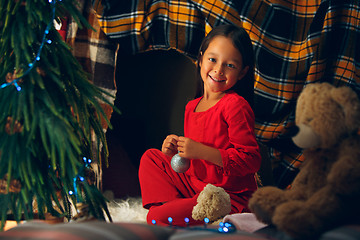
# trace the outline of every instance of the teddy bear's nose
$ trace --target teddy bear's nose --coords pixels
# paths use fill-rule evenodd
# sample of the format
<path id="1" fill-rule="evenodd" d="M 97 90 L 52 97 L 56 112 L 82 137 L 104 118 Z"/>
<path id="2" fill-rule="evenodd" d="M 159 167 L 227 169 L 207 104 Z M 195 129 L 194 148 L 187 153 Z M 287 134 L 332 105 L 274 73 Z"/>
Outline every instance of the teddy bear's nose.
<path id="1" fill-rule="evenodd" d="M 298 133 L 293 136 L 292 139 L 295 145 L 299 147 L 304 149 L 318 147 L 321 143 L 321 139 L 319 135 L 308 125 L 304 124 L 300 124 L 296 127 L 298 127 Z"/>

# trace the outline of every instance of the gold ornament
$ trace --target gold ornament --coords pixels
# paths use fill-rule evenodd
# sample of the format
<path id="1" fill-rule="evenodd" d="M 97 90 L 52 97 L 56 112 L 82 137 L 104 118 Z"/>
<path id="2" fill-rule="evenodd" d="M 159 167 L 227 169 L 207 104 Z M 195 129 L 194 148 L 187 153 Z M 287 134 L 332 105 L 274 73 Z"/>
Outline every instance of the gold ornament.
<path id="1" fill-rule="evenodd" d="M 19 133 L 23 131 L 23 126 L 20 122 L 16 120 L 14 121 L 12 117 L 8 116 L 10 117 L 7 117 L 7 123 L 5 125 L 5 132 L 9 135 L 13 135 L 15 133 Z"/>
<path id="2" fill-rule="evenodd" d="M 0 193 L 3 194 L 8 194 L 10 192 L 15 193 L 19 193 L 21 189 L 21 184 L 19 180 L 13 179 L 10 180 L 10 184 L 8 189 L 7 190 L 8 178 L 8 174 L 5 174 L 3 178 L 0 181 Z"/>
<path id="3" fill-rule="evenodd" d="M 76 203 L 76 208 L 77 214 L 74 216 L 73 216 L 72 220 L 77 221 L 86 221 L 95 220 L 95 218 L 91 215 L 89 213 L 89 206 L 87 204 L 81 203 Z"/>
<path id="4" fill-rule="evenodd" d="M 37 66 L 36 70 L 39 75 L 43 77 L 47 76 L 46 75 L 46 73 L 42 68 L 38 67 Z"/>
<path id="5" fill-rule="evenodd" d="M 19 71 L 15 70 L 14 71 L 13 73 L 9 72 L 7 74 L 5 77 L 5 79 L 7 83 L 12 83 L 12 85 L 15 85 L 14 82 L 15 79 L 17 79 L 17 75 Z M 18 79 L 17 82 L 17 84 L 19 84 L 23 82 L 23 80 L 22 79 Z"/>

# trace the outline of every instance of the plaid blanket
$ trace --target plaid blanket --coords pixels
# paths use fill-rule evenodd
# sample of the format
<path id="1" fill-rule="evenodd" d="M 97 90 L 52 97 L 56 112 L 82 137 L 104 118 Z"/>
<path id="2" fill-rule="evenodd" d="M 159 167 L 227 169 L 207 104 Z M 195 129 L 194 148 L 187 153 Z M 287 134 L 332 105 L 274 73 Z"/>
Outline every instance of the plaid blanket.
<path id="1" fill-rule="evenodd" d="M 68 24 L 66 38 L 66 42 L 71 46 L 73 55 L 74 55 L 87 73 L 89 73 L 89 80 L 102 89 L 114 96 L 116 95 L 116 86 L 114 77 L 115 71 L 115 64 L 117 45 L 109 41 L 107 37 L 101 29 L 90 1 L 84 0 L 77 0 L 79 4 L 78 7 L 85 18 L 94 29 L 94 30 L 79 25 L 74 19 L 70 18 Z M 113 109 L 108 105 L 104 103 L 101 103 L 104 110 L 108 118 L 110 119 Z M 108 126 L 104 120 L 102 123 L 104 131 Z M 109 97 L 108 100 L 112 103 L 114 103 L 114 98 Z"/>
<path id="2" fill-rule="evenodd" d="M 117 48 L 116 44 L 110 42 L 99 26 L 94 10 L 90 1 L 86 0 L 78 0 L 78 9 L 93 28 L 94 30 L 87 28 L 83 26 L 79 26 L 75 19 L 68 17 L 67 22 L 66 36 L 65 41 L 71 46 L 72 52 L 89 76 L 89 80 L 97 86 L 113 96 L 116 96 L 116 86 L 114 77 L 115 71 L 115 66 L 116 52 Z M 96 186 L 102 189 L 102 167 L 101 163 L 104 162 L 101 158 L 108 153 L 104 151 L 101 145 L 102 154 L 99 160 L 97 155 L 92 156 L 92 168 L 95 173 Z M 112 107 L 105 103 L 101 102 L 100 103 L 108 119 L 110 119 L 113 111 Z M 108 123 L 103 119 L 101 123 L 104 131 L 108 130 Z M 93 148 L 95 153 L 98 146 L 95 137 L 93 139 Z M 106 95 L 108 101 L 113 104 L 116 97 L 110 97 Z"/>
<path id="3" fill-rule="evenodd" d="M 294 124 L 296 99 L 304 86 L 312 82 L 327 81 L 337 86 L 348 85 L 360 94 L 360 9 L 358 0 L 310 0 L 304 1 L 268 0 L 147 0 L 119 1 L 115 0 L 93 0 L 93 8 L 97 14 L 99 26 L 109 39 L 118 44 L 122 51 L 134 54 L 155 49 L 175 49 L 189 57 L 195 59 L 202 38 L 215 26 L 228 23 L 242 26 L 248 31 L 253 43 L 257 60 L 256 65 L 255 99 L 256 133 L 258 140 L 270 147 L 273 162 L 275 178 L 279 187 L 285 187 L 290 184 L 297 173 L 299 167 L 303 160 L 301 150 L 296 148 L 289 140 L 283 137 L 289 127 Z"/>

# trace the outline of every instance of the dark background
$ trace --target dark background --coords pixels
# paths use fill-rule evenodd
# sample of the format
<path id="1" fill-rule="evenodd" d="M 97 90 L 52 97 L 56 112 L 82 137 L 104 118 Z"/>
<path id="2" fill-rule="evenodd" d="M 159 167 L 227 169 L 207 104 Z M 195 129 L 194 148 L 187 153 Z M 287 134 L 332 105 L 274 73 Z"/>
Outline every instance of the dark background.
<path id="1" fill-rule="evenodd" d="M 196 66 L 189 58 L 174 50 L 165 51 L 160 50 L 147 52 L 135 55 L 127 55 L 119 52 L 116 67 L 116 75 L 117 93 L 114 105 L 120 110 L 122 114 L 113 113 L 111 120 L 114 129 L 107 130 L 107 136 L 109 151 L 109 167 L 103 167 L 103 191 L 111 190 L 116 198 L 123 198 L 140 196 L 140 189 L 138 179 L 138 168 L 141 157 L 145 150 L 151 148 L 161 149 L 162 142 L 169 133 L 183 135 L 183 117 L 186 103 L 194 97 L 196 81 Z"/>

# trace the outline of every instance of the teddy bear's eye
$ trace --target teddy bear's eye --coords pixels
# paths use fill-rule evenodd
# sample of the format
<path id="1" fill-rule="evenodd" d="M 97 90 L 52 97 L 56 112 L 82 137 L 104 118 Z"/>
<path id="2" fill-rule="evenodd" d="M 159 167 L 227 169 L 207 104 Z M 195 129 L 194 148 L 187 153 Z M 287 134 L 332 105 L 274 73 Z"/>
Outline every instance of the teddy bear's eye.
<path id="1" fill-rule="evenodd" d="M 312 118 L 306 118 L 307 123 L 308 122 L 310 122 L 314 119 Z"/>

